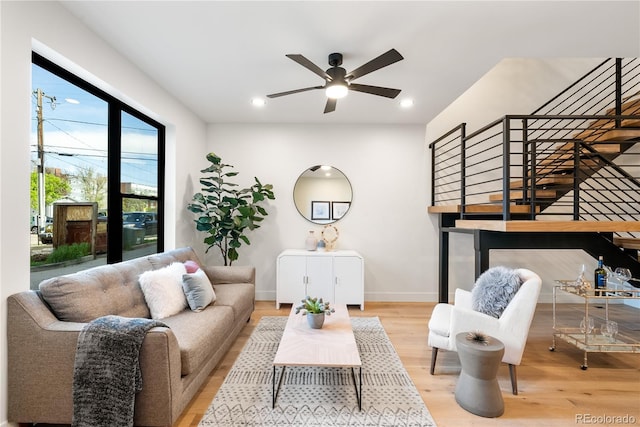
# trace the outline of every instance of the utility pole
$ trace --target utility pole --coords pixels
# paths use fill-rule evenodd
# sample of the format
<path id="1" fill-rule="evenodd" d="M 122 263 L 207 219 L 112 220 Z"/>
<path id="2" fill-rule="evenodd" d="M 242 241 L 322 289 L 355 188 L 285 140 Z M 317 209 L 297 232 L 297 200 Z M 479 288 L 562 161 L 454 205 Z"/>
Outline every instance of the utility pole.
<path id="1" fill-rule="evenodd" d="M 39 210 L 37 223 L 38 229 L 38 239 L 40 242 L 40 235 L 44 230 L 46 224 L 45 195 L 45 174 L 44 151 L 43 113 L 43 108 L 42 106 L 43 98 L 47 98 L 50 102 L 51 108 L 55 110 L 56 100 L 55 96 L 48 96 L 39 88 L 33 92 L 35 93 L 37 100 L 37 106 L 36 110 L 37 116 L 37 149 L 38 163 L 37 167 L 38 179 L 38 206 Z"/>

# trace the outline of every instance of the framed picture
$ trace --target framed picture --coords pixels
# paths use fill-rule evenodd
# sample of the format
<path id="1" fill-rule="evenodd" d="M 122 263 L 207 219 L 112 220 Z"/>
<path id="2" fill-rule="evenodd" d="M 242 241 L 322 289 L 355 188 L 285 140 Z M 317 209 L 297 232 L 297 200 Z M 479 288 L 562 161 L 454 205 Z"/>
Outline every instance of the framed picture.
<path id="1" fill-rule="evenodd" d="M 330 220 L 330 201 L 311 201 L 311 220 Z"/>
<path id="2" fill-rule="evenodd" d="M 335 201 L 331 203 L 332 209 L 332 219 L 337 220 L 343 217 L 344 215 L 348 210 L 350 206 L 350 202 L 339 202 Z"/>

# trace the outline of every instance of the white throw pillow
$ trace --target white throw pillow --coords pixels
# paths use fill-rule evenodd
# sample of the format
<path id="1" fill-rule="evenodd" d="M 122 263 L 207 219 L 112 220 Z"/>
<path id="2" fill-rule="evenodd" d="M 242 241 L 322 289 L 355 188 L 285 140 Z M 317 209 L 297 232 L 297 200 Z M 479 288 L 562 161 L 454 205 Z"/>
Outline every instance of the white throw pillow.
<path id="1" fill-rule="evenodd" d="M 183 311 L 187 306 L 187 301 L 184 293 L 182 289 L 182 276 L 186 273 L 186 269 L 183 263 L 179 262 L 175 262 L 170 265 L 157 270 L 146 271 L 139 276 L 139 282 L 147 304 L 151 314 L 152 319 L 160 319 L 168 317 Z"/>
<path id="2" fill-rule="evenodd" d="M 183 282 L 182 286 L 188 302 L 189 306 L 193 311 L 198 312 L 203 310 L 210 304 L 215 301 L 216 296 L 212 285 L 206 274 L 202 269 L 198 269 L 195 273 L 182 275 Z"/>

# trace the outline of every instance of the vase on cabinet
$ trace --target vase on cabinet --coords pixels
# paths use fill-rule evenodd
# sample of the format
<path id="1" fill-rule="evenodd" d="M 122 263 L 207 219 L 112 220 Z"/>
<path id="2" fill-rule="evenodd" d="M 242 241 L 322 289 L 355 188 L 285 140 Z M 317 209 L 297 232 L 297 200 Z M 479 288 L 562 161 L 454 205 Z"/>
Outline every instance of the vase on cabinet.
<path id="1" fill-rule="evenodd" d="M 305 248 L 310 251 L 314 251 L 316 250 L 318 241 L 315 236 L 314 231 L 310 230 L 305 242 Z"/>
<path id="2" fill-rule="evenodd" d="M 323 325 L 325 318 L 325 313 L 308 313 L 306 315 L 307 317 L 307 321 L 310 328 L 315 329 L 321 329 Z"/>

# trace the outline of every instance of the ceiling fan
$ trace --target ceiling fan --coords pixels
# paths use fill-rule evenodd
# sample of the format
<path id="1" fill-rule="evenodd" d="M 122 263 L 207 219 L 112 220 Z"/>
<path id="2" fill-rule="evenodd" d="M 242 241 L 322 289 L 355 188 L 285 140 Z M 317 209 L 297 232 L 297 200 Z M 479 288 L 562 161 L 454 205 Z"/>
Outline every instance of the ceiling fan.
<path id="1" fill-rule="evenodd" d="M 300 54 L 287 54 L 286 56 L 324 79 L 326 84 L 322 86 L 315 86 L 267 95 L 269 99 L 317 89 L 324 89 L 328 99 L 323 113 L 333 112 L 336 107 L 337 99 L 346 96 L 349 90 L 372 94 L 389 98 L 395 98 L 402 90 L 375 86 L 352 83 L 353 80 L 404 59 L 402 55 L 394 49 L 390 50 L 348 73 L 341 66 L 343 57 L 341 53 L 333 53 L 329 55 L 328 62 L 331 67 L 325 71 Z"/>

